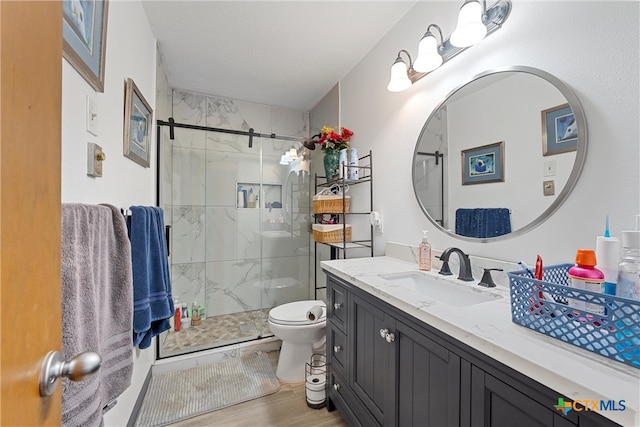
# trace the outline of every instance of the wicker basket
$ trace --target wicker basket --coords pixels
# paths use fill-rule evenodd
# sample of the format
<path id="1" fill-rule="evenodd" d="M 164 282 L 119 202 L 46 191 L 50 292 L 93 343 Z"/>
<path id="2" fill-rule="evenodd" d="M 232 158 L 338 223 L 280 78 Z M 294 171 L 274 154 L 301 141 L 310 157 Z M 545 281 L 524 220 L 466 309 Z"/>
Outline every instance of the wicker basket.
<path id="1" fill-rule="evenodd" d="M 345 224 L 334 224 L 330 225 L 320 224 L 313 224 L 312 228 L 314 240 L 321 243 L 340 243 L 351 240 L 351 225 L 346 224 L 346 239 L 342 237 L 345 230 Z"/>
<path id="2" fill-rule="evenodd" d="M 342 195 L 317 195 L 313 197 L 312 208 L 313 206 L 313 213 L 317 214 L 322 213 L 349 213 L 350 196 L 345 196 L 344 199 Z M 343 200 L 344 200 L 344 207 L 343 204 Z"/>

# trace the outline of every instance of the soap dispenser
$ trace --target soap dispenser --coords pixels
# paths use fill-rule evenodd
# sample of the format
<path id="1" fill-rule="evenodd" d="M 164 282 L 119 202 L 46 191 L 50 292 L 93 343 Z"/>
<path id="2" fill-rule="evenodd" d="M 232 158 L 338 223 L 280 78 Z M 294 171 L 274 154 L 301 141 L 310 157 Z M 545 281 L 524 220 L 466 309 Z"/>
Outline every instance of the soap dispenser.
<path id="1" fill-rule="evenodd" d="M 423 237 L 418 249 L 419 265 L 419 270 L 426 271 L 430 271 L 431 269 L 432 260 L 431 247 L 428 241 L 428 231 L 423 229 Z"/>

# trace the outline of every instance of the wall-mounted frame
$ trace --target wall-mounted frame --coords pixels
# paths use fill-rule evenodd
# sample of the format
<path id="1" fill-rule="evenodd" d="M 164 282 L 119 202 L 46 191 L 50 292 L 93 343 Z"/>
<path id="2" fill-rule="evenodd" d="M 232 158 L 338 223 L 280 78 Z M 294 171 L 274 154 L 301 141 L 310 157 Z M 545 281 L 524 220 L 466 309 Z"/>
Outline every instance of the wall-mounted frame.
<path id="1" fill-rule="evenodd" d="M 151 140 L 152 118 L 153 111 L 132 79 L 130 78 L 126 80 L 125 99 L 124 128 L 124 155 L 129 158 L 145 167 L 149 167 Z"/>
<path id="2" fill-rule="evenodd" d="M 462 185 L 477 184 L 495 182 L 504 182 L 504 141 L 464 150 L 461 151 L 462 167 Z"/>
<path id="3" fill-rule="evenodd" d="M 98 92 L 104 92 L 104 79 L 108 9 L 108 0 L 85 0 L 81 1 L 63 0 L 63 56 L 90 85 Z"/>
<path id="4" fill-rule="evenodd" d="M 563 104 L 552 108 L 541 111 L 542 129 L 542 136 L 543 156 L 547 156 L 562 153 L 573 151 L 577 150 L 578 129 L 574 114 L 569 104 Z"/>

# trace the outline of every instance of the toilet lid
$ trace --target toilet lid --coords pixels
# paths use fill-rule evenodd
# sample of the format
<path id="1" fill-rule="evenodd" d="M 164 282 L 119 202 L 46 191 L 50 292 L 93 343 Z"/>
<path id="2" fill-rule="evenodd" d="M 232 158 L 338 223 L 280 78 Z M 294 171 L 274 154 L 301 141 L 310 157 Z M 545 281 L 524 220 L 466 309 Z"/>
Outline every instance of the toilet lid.
<path id="1" fill-rule="evenodd" d="M 315 300 L 308 300 L 304 301 L 298 301 L 284 304 L 271 309 L 269 313 L 269 320 L 274 323 L 288 325 L 297 325 L 314 324 L 326 320 L 326 307 L 323 301 Z M 307 312 L 316 305 L 322 306 L 322 316 L 318 319 L 314 321 L 307 320 Z"/>

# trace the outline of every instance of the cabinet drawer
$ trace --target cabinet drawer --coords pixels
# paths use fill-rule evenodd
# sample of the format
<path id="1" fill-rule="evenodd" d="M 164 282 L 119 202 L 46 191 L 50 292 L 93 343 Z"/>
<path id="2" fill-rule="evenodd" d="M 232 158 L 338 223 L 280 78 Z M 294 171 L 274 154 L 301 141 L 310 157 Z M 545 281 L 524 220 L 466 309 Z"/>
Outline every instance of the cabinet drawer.
<path id="1" fill-rule="evenodd" d="M 348 351 L 346 335 L 336 328 L 332 327 L 329 329 L 330 339 L 329 343 L 331 347 L 326 350 L 331 353 L 330 362 L 334 370 L 344 377 L 347 377 L 347 372 L 346 368 L 348 361 Z"/>
<path id="2" fill-rule="evenodd" d="M 328 280 L 328 316 L 342 332 L 346 332 L 347 324 L 347 294 L 346 289 L 339 285 L 329 275 Z"/>
<path id="3" fill-rule="evenodd" d="M 349 424 L 366 427 L 375 427 L 380 425 L 360 402 L 348 385 L 346 380 L 331 369 L 329 387 L 329 395 L 336 405 L 343 416 L 348 420 Z"/>

